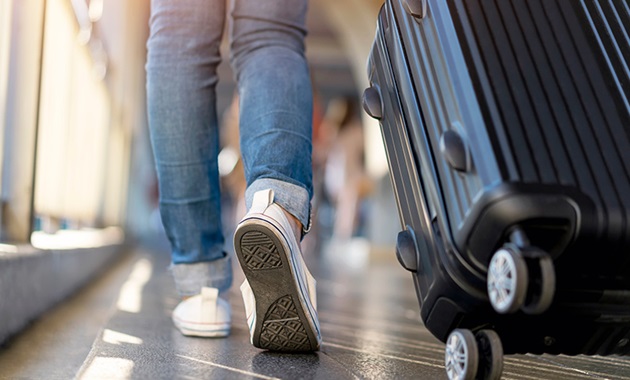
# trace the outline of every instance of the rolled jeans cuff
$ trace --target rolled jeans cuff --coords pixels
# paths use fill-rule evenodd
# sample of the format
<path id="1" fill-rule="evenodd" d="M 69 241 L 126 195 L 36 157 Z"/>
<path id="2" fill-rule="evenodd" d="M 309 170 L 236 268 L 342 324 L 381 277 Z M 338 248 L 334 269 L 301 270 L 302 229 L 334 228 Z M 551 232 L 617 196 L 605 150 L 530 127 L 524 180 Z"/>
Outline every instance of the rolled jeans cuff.
<path id="1" fill-rule="evenodd" d="M 172 264 L 170 268 L 172 274 L 175 282 L 176 288 L 180 296 L 191 296 L 200 294 L 202 287 L 207 287 L 218 288 L 220 292 L 224 292 L 229 289 L 232 283 L 232 274 L 231 257 L 228 254 L 224 257 L 216 260 L 191 264 Z"/>
<path id="2" fill-rule="evenodd" d="M 310 197 L 308 191 L 303 187 L 276 179 L 266 178 L 262 178 L 254 181 L 246 190 L 245 196 L 247 209 L 251 208 L 253 202 L 254 194 L 259 191 L 269 189 L 274 190 L 274 203 L 276 203 L 292 215 L 296 217 L 302 224 L 303 228 L 303 232 L 307 232 L 310 228 L 310 211 L 311 213 Z"/>

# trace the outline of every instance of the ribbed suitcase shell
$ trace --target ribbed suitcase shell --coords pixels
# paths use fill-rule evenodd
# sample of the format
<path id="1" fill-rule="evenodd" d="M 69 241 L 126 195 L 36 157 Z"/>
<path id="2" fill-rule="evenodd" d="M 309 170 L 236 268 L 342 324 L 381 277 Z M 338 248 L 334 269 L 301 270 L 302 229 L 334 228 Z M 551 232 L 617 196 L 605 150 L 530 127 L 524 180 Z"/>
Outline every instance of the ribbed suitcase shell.
<path id="1" fill-rule="evenodd" d="M 512 344 L 508 338 L 505 352 L 627 353 L 629 348 L 617 345 L 628 337 L 630 322 L 630 110 L 630 7 L 626 1 L 496 0 L 430 0 L 427 17 L 417 21 L 405 11 L 400 0 L 388 0 L 381 13 L 377 35 L 368 66 L 372 83 L 380 89 L 385 114 L 381 123 L 403 227 L 413 227 L 419 235 L 419 247 L 426 272 L 414 275 L 426 325 L 442 340 L 448 330 L 462 324 L 472 328 L 492 313 L 482 302 L 484 281 L 490 256 L 506 239 L 512 224 L 525 224 L 535 243 L 547 249 L 554 257 L 558 281 L 556 305 L 542 320 L 519 315 L 492 319 L 499 328 L 515 323 L 553 330 L 570 340 L 567 314 L 600 314 L 597 322 L 592 316 L 574 323 L 584 329 L 584 321 L 589 319 L 589 334 L 550 348 L 515 332 Z M 440 152 L 440 140 L 445 131 L 455 131 L 467 145 L 473 169 L 464 173 L 453 170 Z M 616 324 L 599 323 L 607 318 L 618 320 Z M 455 300 L 463 290 L 470 298 Z"/>
<path id="2" fill-rule="evenodd" d="M 556 184 L 575 187 L 590 197 L 598 208 L 598 223 L 607 239 L 628 243 L 628 218 L 630 207 L 630 106 L 628 102 L 630 75 L 628 64 L 630 55 L 629 25 L 630 15 L 627 1 L 465 1 L 451 0 L 449 5 L 467 62 L 476 91 L 487 124 L 495 127 L 487 129 L 495 151 L 503 158 L 498 160 L 503 179 L 527 183 Z"/>

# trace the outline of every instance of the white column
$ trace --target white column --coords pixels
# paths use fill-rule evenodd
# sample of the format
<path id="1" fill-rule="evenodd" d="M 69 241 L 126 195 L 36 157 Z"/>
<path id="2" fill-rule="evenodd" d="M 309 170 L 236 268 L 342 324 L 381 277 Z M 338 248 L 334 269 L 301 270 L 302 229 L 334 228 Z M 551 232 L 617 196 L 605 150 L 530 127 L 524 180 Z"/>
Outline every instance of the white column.
<path id="1" fill-rule="evenodd" d="M 12 12 L 10 32 L 9 62 L 7 87 L 3 152 L 2 157 L 2 177 L 0 221 L 0 241 L 19 243 L 29 243 L 33 219 L 33 200 L 36 142 L 38 118 L 43 36 L 45 0 L 12 0 Z"/>

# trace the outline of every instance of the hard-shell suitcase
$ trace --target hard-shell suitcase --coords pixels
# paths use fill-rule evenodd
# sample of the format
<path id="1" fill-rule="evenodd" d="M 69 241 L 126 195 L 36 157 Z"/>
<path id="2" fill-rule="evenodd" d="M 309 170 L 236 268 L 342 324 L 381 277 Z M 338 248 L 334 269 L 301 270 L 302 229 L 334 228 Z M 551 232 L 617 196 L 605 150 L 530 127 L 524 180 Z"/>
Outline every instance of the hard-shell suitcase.
<path id="1" fill-rule="evenodd" d="M 446 367 L 450 378 L 500 377 L 503 353 L 630 354 L 630 4 L 623 0 L 387 0 L 379 13 L 376 38 L 367 64 L 371 86 L 364 93 L 364 109 L 380 121 L 403 231 L 398 235 L 397 254 L 402 265 L 412 272 L 425 326 L 438 338 L 447 343 Z"/>

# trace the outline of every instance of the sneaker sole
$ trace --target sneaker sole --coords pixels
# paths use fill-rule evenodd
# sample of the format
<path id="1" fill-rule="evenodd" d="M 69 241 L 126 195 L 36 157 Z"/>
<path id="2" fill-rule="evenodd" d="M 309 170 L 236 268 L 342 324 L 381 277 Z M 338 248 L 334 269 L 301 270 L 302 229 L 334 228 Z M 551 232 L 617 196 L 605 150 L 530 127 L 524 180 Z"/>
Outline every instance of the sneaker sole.
<path id="1" fill-rule="evenodd" d="M 314 327 L 314 323 L 307 306 L 302 303 L 289 252 L 282 243 L 274 231 L 275 227 L 267 221 L 262 221 L 265 225 L 252 220 L 244 222 L 237 230 L 235 236 L 235 250 L 244 273 L 250 285 L 256 301 L 256 324 L 253 331 L 253 345 L 259 348 L 277 351 L 289 351 L 293 352 L 316 351 L 319 347 L 318 335 Z"/>
<path id="2" fill-rule="evenodd" d="M 183 335 L 188 336 L 195 337 L 199 337 L 220 338 L 229 336 L 231 331 L 231 326 L 228 324 L 217 327 L 213 325 L 213 329 L 205 329 L 201 327 L 194 325 L 180 322 L 175 320 L 174 322 L 175 326 Z"/>
<path id="3" fill-rule="evenodd" d="M 177 326 L 178 330 L 185 336 L 192 337 L 218 338 L 229 337 L 231 331 L 228 329 L 217 331 L 207 332 L 209 331 L 201 331 L 193 329 L 186 328 L 181 326 Z"/>

